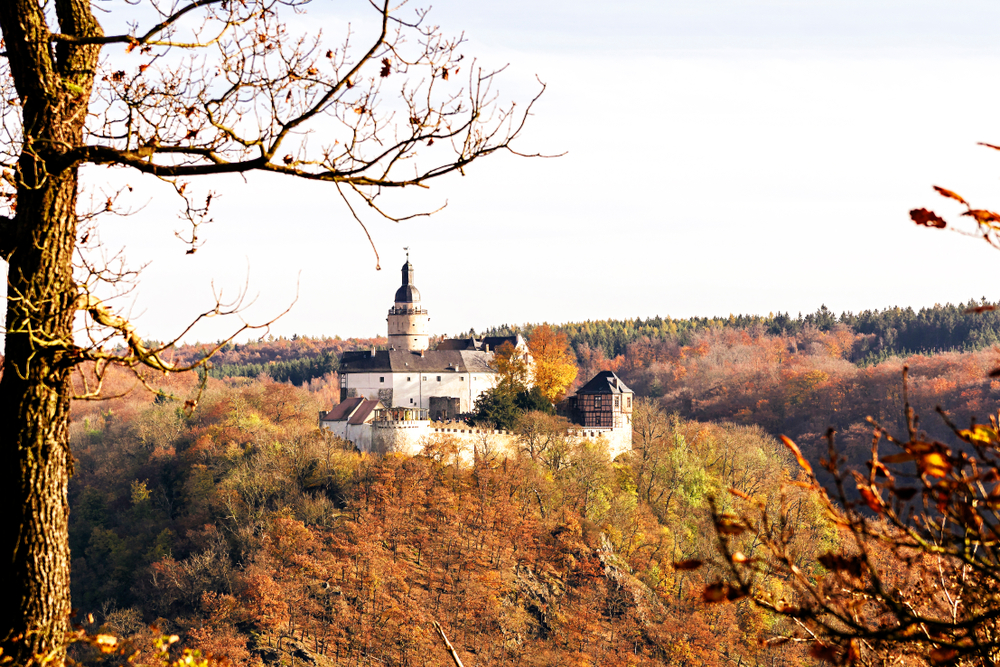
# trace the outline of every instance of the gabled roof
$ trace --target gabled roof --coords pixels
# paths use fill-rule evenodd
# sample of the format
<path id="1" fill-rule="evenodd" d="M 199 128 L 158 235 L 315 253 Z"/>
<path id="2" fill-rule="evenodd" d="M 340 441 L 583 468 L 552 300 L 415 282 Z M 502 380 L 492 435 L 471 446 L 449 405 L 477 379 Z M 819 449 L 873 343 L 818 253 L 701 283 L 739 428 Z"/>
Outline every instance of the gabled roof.
<path id="1" fill-rule="evenodd" d="M 425 351 L 422 355 L 419 351 L 399 350 L 379 350 L 373 354 L 369 351 L 353 351 L 343 353 L 340 362 L 339 374 L 371 372 L 406 373 L 437 372 L 492 372 L 489 365 L 493 354 L 484 352 L 459 350 L 441 350 Z"/>
<path id="2" fill-rule="evenodd" d="M 336 405 L 322 417 L 321 421 L 341 421 L 345 420 L 351 415 L 361 402 L 366 399 L 357 397 L 355 398 L 348 398 Z"/>
<path id="3" fill-rule="evenodd" d="M 479 345 L 475 338 L 471 338 L 453 339 L 446 339 L 439 342 L 436 347 L 436 351 L 447 351 L 451 350 L 468 351 L 479 350 Z"/>
<path id="4" fill-rule="evenodd" d="M 602 371 L 577 391 L 577 395 L 590 394 L 610 394 L 633 393 L 620 379 L 613 371 Z"/>
<path id="5" fill-rule="evenodd" d="M 335 406 L 322 417 L 320 421 L 348 421 L 349 424 L 355 425 L 364 423 L 365 420 L 374 410 L 382 405 L 380 401 L 373 399 L 367 399 L 360 397 L 348 398 Z"/>
<path id="6" fill-rule="evenodd" d="M 363 401 L 361 404 L 348 419 L 348 424 L 355 425 L 363 424 L 374 411 L 376 409 L 380 407 L 384 407 L 379 400 L 368 399 Z"/>

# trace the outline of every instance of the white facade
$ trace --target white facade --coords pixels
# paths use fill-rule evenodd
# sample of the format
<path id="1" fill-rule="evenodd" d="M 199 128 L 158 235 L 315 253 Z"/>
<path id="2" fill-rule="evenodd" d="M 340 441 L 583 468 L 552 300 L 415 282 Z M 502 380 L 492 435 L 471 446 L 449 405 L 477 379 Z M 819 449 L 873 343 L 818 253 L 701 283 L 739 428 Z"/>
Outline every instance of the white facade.
<path id="1" fill-rule="evenodd" d="M 384 404 L 389 396 L 392 406 L 430 409 L 430 397 L 459 398 L 459 412 L 466 413 L 471 412 L 478 396 L 495 385 L 495 373 L 489 370 L 476 372 L 444 369 L 440 370 L 394 372 L 390 370 L 345 373 L 341 375 L 341 387 L 348 397 L 361 397 L 381 400 Z"/>

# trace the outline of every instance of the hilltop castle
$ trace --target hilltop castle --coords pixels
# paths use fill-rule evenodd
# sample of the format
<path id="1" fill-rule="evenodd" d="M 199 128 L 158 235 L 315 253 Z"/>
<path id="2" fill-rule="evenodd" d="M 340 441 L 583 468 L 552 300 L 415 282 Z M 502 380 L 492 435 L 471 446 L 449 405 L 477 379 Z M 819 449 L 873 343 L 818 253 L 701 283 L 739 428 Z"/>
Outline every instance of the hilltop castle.
<path id="1" fill-rule="evenodd" d="M 491 366 L 495 351 L 507 343 L 531 365 L 530 352 L 522 336 L 445 339 L 430 351 L 429 311 L 421 306 L 421 295 L 414 282 L 414 268 L 408 257 L 401 270 L 402 281 L 387 316 L 388 349 L 344 352 L 340 364 L 340 404 L 321 416 L 321 426 L 350 441 L 363 451 L 419 451 L 420 440 L 434 433 L 447 433 L 459 438 L 482 437 L 484 430 L 441 424 L 472 412 L 479 396 L 496 385 L 496 373 Z M 575 438 L 607 438 L 614 456 L 630 447 L 633 393 L 612 371 L 604 371 L 593 378 L 568 401 L 573 419 L 581 428 L 570 433 Z M 493 435 L 509 438 L 509 434 L 492 431 Z"/>
<path id="2" fill-rule="evenodd" d="M 494 386 L 495 372 L 490 366 L 494 351 L 505 343 L 511 344 L 518 353 L 528 356 L 527 346 L 522 336 L 452 339 L 441 341 L 435 350 L 429 350 L 429 313 L 421 304 L 420 294 L 414 283 L 414 268 L 408 258 L 402 269 L 402 284 L 396 292 L 393 307 L 388 310 L 388 350 L 344 352 L 340 365 L 341 401 L 351 398 L 377 399 L 385 406 L 427 411 L 430 418 L 436 421 L 456 418 L 473 410 L 476 398 Z"/>

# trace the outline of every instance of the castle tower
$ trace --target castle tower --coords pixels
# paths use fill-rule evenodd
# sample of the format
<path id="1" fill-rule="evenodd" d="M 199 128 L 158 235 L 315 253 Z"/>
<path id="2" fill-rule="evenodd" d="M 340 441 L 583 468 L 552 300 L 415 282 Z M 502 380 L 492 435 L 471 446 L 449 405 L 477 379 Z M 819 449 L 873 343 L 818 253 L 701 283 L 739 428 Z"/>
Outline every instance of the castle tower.
<path id="1" fill-rule="evenodd" d="M 429 346 L 429 320 L 428 311 L 420 307 L 420 294 L 413 282 L 414 270 L 408 258 L 402 269 L 402 285 L 396 292 L 393 306 L 388 313 L 388 342 L 391 348 L 398 350 L 425 351 Z"/>

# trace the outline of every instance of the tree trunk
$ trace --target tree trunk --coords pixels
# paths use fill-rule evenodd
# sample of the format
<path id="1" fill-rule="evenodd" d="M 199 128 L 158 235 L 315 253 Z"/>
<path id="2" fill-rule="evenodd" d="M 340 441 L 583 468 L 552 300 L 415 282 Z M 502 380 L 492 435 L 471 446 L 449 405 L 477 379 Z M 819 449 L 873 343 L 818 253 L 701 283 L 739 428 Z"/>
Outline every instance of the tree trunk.
<path id="1" fill-rule="evenodd" d="M 73 312 L 76 294 L 72 276 L 72 255 L 76 232 L 75 200 L 77 187 L 75 169 L 56 176 L 50 175 L 38 190 L 21 189 L 14 224 L 18 241 L 8 263 L 7 333 L 3 376 L 0 385 L 0 578 L 4 583 L 0 601 L 0 648 L 20 666 L 39 654 L 56 656 L 55 664 L 61 664 L 70 609 L 67 489 L 71 463 L 68 432 Z"/>
<path id="2" fill-rule="evenodd" d="M 100 48 L 97 44 L 51 44 L 45 9 L 54 7 L 62 33 L 93 38 L 103 34 L 87 0 L 57 0 L 51 5 L 33 0 L 3 0 L 0 4 L 0 19 L 9 67 L 21 103 L 23 136 L 16 174 L 16 214 L 0 226 L 0 250 L 8 266 L 5 355 L 0 391 L 0 583 L 0 649 L 18 666 L 42 659 L 53 665 L 63 665 L 70 607 L 67 486 L 72 462 L 69 450 L 70 373 L 80 358 L 73 344 L 73 326 L 77 295 L 72 263 L 77 231 L 77 166 L 66 158 L 67 151 L 81 145 Z"/>

